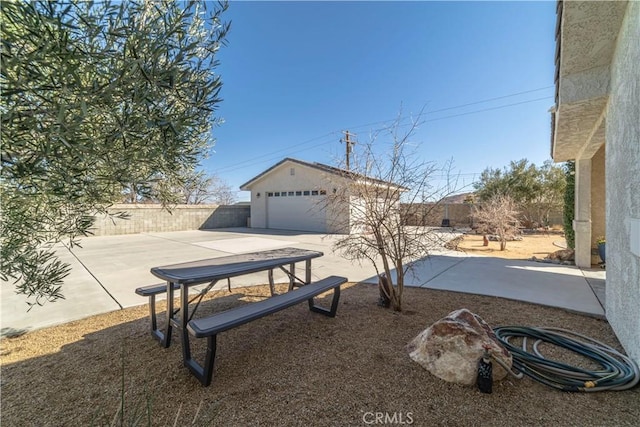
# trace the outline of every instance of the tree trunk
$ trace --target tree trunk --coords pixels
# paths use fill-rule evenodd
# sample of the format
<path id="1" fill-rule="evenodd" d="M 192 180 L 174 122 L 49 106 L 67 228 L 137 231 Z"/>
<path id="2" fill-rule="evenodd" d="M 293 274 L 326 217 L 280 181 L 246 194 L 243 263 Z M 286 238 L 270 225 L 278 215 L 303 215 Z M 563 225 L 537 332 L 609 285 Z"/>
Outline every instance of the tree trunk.
<path id="1" fill-rule="evenodd" d="M 391 304 L 391 295 L 393 291 L 390 284 L 388 279 L 384 274 L 378 275 L 379 293 L 379 298 L 378 305 L 387 308 L 389 308 Z"/>
<path id="2" fill-rule="evenodd" d="M 395 265 L 396 271 L 396 286 L 395 290 L 396 298 L 393 307 L 394 311 L 401 312 L 402 310 L 402 298 L 404 286 L 404 271 L 403 266 L 401 261 L 397 261 Z"/>

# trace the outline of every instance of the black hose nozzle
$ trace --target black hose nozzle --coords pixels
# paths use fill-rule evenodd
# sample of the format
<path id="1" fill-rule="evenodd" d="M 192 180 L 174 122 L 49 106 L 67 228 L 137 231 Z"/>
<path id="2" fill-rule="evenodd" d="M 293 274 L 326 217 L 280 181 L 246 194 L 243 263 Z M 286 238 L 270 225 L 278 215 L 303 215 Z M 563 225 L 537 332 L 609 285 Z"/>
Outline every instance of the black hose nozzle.
<path id="1" fill-rule="evenodd" d="M 482 393 L 486 393 L 488 394 L 492 393 L 492 385 L 493 381 L 492 374 L 492 367 L 491 356 L 490 351 L 488 347 L 484 347 L 484 352 L 483 356 L 479 359 L 478 366 L 477 384 L 478 388 Z"/>

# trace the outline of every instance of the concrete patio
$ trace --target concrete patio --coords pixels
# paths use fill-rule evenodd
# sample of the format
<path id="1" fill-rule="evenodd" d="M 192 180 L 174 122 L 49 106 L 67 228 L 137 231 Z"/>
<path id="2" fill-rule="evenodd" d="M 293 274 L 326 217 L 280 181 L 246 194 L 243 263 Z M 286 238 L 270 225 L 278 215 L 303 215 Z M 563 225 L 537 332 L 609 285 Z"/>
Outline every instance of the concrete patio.
<path id="1" fill-rule="evenodd" d="M 81 246 L 70 249 L 60 244 L 59 253 L 62 260 L 71 264 L 73 269 L 62 288 L 65 299 L 28 309 L 24 296 L 16 295 L 11 284 L 3 282 L 1 290 L 1 330 L 3 336 L 60 324 L 98 314 L 147 303 L 146 299 L 134 294 L 136 287 L 160 283 L 149 271 L 152 267 L 245 252 L 291 246 L 324 252 L 324 256 L 312 262 L 313 278 L 317 279 L 330 275 L 343 275 L 353 282 L 377 283 L 375 271 L 371 265 L 355 265 L 331 250 L 336 237 L 310 233 L 240 228 L 214 230 L 152 233 L 84 238 Z M 436 289 L 501 297 L 561 308 L 603 318 L 604 294 L 605 271 L 585 270 L 572 267 L 472 255 L 439 249 L 426 259 L 417 261 L 406 280 L 408 286 Z M 266 274 L 253 274 L 232 279 L 232 287 L 248 286 L 267 283 Z M 285 281 L 285 274 L 274 272 L 276 281 Z M 218 283 L 217 288 L 224 289 L 227 283 Z"/>

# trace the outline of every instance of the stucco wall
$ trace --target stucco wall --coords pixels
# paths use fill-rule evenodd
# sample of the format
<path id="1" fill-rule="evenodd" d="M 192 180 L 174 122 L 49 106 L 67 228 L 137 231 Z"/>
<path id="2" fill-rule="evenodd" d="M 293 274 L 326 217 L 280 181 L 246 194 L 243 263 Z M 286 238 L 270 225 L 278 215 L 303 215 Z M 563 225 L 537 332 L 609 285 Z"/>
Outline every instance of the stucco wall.
<path id="1" fill-rule="evenodd" d="M 130 234 L 146 232 L 162 232 L 232 227 L 246 227 L 248 218 L 250 214 L 250 206 L 244 205 L 221 206 L 215 205 L 178 205 L 169 212 L 160 205 L 139 205 L 124 204 L 115 205 L 109 209 L 110 214 L 122 211 L 129 213 L 129 219 L 112 219 L 105 215 L 96 216 L 94 226 L 92 230 L 95 236 Z"/>
<path id="2" fill-rule="evenodd" d="M 251 228 L 268 228 L 267 208 L 268 198 L 265 193 L 270 192 L 316 190 L 326 190 L 327 194 L 340 184 L 338 177 L 294 162 L 286 162 L 251 185 Z M 326 213 L 327 231 L 332 233 L 347 232 L 349 223 L 348 210 L 343 208 Z M 293 175 L 290 169 L 294 170 Z"/>
<path id="3" fill-rule="evenodd" d="M 607 146 L 606 161 L 607 211 L 607 258 L 606 309 L 607 317 L 626 351 L 636 362 L 640 363 L 640 255 L 631 253 L 631 221 L 640 218 L 640 75 L 638 68 L 640 60 L 640 2 L 629 2 L 626 15 L 620 32 L 612 67 L 611 93 L 607 114 L 606 140 Z"/>

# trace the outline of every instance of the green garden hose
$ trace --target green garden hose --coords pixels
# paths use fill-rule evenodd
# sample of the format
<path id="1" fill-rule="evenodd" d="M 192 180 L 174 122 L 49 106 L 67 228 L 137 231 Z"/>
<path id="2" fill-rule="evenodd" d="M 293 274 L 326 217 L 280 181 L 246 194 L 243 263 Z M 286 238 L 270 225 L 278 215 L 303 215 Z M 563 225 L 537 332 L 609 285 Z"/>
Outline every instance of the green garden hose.
<path id="1" fill-rule="evenodd" d="M 511 352 L 513 359 L 513 367 L 519 372 L 541 383 L 563 391 L 577 391 L 592 392 L 610 390 L 627 390 L 637 385 L 640 380 L 640 370 L 633 360 L 614 349 L 596 340 L 574 332 L 558 328 L 539 328 L 515 326 L 493 328 L 494 332 L 505 348 Z M 539 351 L 540 343 L 549 343 L 567 349 L 592 361 L 601 366 L 601 370 L 592 371 L 545 358 Z M 511 338 L 522 338 L 522 346 L 518 347 L 510 343 Z M 528 344 L 532 339 L 531 352 L 528 351 Z"/>

